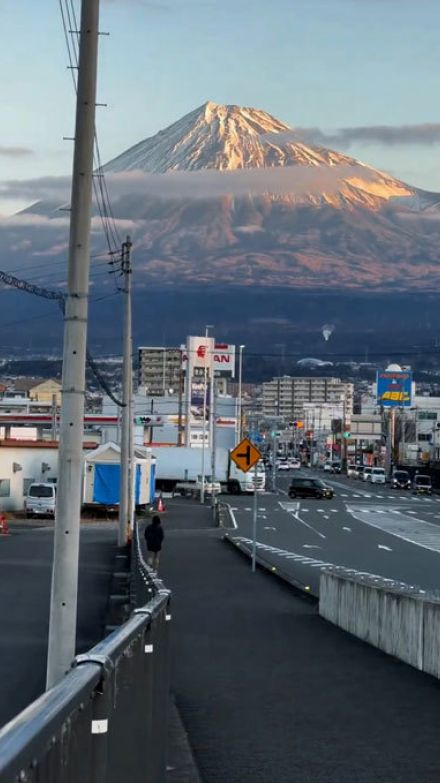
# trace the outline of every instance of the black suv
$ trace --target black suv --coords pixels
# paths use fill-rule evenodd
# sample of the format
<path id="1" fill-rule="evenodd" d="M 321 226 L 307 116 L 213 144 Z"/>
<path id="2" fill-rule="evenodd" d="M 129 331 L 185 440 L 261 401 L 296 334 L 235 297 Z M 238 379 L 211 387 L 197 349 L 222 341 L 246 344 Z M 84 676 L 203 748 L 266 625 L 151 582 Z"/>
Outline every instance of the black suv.
<path id="1" fill-rule="evenodd" d="M 311 497 L 320 499 L 323 498 L 329 499 L 333 498 L 334 493 L 332 488 L 327 485 L 322 481 L 318 479 L 308 478 L 296 478 L 291 481 L 289 488 L 289 498 L 304 497 L 302 498 Z"/>
<path id="2" fill-rule="evenodd" d="M 391 484 L 392 488 L 399 489 L 411 489 L 411 481 L 410 476 L 408 471 L 402 470 L 395 470 L 392 476 L 391 480 Z"/>

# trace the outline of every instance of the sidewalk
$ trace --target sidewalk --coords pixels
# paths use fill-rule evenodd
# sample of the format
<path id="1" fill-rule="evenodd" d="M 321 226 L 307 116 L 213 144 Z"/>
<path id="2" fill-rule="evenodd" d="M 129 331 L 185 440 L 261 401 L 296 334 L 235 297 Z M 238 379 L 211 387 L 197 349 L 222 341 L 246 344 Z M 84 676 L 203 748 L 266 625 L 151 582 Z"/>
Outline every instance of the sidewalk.
<path id="1" fill-rule="evenodd" d="M 220 532 L 209 528 L 209 515 L 187 505 L 179 522 L 179 508 L 173 507 L 164 523 L 167 534 L 161 566 L 161 576 L 173 592 L 173 660 L 172 687 L 204 783 L 413 783 L 437 783 L 440 779 L 440 752 L 437 747 L 440 722 L 440 684 L 326 623 L 318 616 L 316 605 L 265 572 L 251 573 L 249 561 L 222 540 Z"/>

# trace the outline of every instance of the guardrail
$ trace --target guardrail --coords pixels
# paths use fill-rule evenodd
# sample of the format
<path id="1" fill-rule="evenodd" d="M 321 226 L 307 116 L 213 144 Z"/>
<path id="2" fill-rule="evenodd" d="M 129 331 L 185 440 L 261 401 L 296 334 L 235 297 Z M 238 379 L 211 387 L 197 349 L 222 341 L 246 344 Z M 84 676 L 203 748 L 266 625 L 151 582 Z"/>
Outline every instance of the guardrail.
<path id="1" fill-rule="evenodd" d="M 31 704 L 0 731 L 0 783 L 121 783 L 125 781 L 132 783 L 164 783 L 166 764 L 167 711 L 169 690 L 169 645 L 170 593 L 152 573 L 145 563 L 140 544 L 139 532 L 136 526 L 131 559 L 131 605 L 135 607 L 130 619 L 87 653 L 76 657 L 71 670 L 62 681 Z"/>
<path id="2" fill-rule="evenodd" d="M 361 639 L 422 671 L 440 678 L 440 596 L 400 582 L 368 574 L 358 574 L 347 569 L 334 567 L 321 574 L 319 610 L 321 616 Z"/>

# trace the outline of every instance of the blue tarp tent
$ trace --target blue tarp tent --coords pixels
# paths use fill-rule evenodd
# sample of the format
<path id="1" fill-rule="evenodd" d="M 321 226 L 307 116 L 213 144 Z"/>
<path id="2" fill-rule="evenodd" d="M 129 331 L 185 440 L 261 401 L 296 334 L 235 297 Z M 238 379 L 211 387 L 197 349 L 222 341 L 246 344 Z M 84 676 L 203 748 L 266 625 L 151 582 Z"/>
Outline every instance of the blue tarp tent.
<path id="1" fill-rule="evenodd" d="M 98 504 L 107 505 L 114 505 L 119 503 L 120 475 L 120 468 L 119 464 L 113 464 L 99 463 L 95 465 L 95 472 L 93 494 L 93 502 Z M 135 494 L 135 502 L 138 506 L 140 502 L 141 478 L 141 470 L 140 465 L 136 465 Z"/>

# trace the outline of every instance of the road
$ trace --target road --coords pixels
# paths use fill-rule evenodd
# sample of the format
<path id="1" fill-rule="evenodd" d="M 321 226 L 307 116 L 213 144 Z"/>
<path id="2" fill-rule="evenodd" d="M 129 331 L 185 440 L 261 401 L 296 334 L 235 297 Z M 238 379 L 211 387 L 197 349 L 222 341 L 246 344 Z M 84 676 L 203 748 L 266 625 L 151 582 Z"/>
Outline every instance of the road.
<path id="1" fill-rule="evenodd" d="M 260 569 L 253 575 L 247 560 L 222 541 L 221 532 L 211 526 L 208 508 L 189 502 L 168 501 L 164 524 L 167 534 L 159 573 L 173 593 L 173 639 L 172 688 L 204 783 L 401 783 L 439 783 L 438 732 L 440 709 L 437 681 L 370 646 L 319 617 L 316 605 Z M 252 498 L 238 498 L 245 508 L 252 506 Z M 268 496 L 261 497 L 261 507 L 269 509 Z M 238 517 L 251 516 L 245 510 Z M 272 514 L 284 518 L 283 511 Z M 170 772 L 171 781 L 178 772 Z"/>
<path id="2" fill-rule="evenodd" d="M 342 476 L 324 474 L 320 471 L 302 469 L 300 473 L 295 471 L 277 476 L 278 492 L 260 494 L 257 531 L 258 553 L 266 560 L 318 594 L 320 570 L 330 565 L 337 565 L 394 579 L 429 590 L 440 590 L 440 496 L 425 497 L 415 496 L 408 492 L 392 490 L 388 485 L 372 485 Z M 290 500 L 286 492 L 292 475 L 314 476 L 322 478 L 334 488 L 335 494 L 333 500 Z M 252 534 L 252 497 L 238 496 L 228 500 L 237 527 L 231 534 L 240 545 L 248 547 Z"/>
<path id="3" fill-rule="evenodd" d="M 53 540 L 53 527 L 37 527 L 27 530 L 12 526 L 11 536 L 0 538 L 0 726 L 10 719 L 40 694 L 44 690 L 45 680 Z M 77 652 L 86 651 L 102 637 L 116 546 L 116 531 L 113 525 L 86 525 L 81 529 L 77 641 Z"/>

